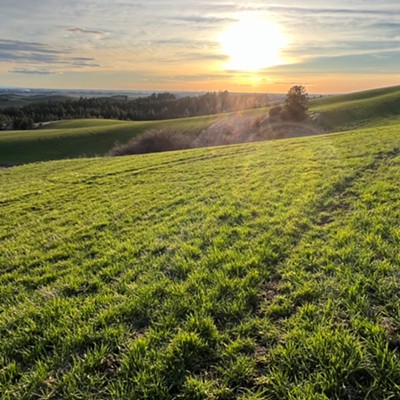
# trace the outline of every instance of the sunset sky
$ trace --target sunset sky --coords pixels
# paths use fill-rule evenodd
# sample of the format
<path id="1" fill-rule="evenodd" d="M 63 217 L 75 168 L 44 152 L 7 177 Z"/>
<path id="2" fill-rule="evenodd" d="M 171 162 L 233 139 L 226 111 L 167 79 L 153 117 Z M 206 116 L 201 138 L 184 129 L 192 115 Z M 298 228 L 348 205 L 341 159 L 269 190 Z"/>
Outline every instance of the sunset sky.
<path id="1" fill-rule="evenodd" d="M 398 0 L 312 0 L 260 1 L 178 0 L 117 1 L 101 0 L 0 0 L 0 87 L 175 90 L 226 90 L 238 92 L 285 92 L 292 84 L 304 84 L 311 93 L 348 92 L 363 89 L 400 84 L 400 4 Z"/>

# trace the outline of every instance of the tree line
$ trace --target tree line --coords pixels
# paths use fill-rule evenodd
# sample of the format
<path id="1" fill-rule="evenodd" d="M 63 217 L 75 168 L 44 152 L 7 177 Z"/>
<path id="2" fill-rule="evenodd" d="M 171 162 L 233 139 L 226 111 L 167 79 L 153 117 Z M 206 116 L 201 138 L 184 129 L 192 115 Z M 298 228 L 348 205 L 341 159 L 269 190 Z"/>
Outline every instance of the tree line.
<path id="1" fill-rule="evenodd" d="M 141 121 L 180 118 L 215 114 L 253 108 L 264 107 L 268 105 L 268 96 L 253 94 L 233 94 L 226 91 L 209 93 L 197 96 L 178 97 L 171 93 L 154 93 L 147 97 L 132 99 L 122 96 L 95 98 L 85 98 L 62 100 L 52 100 L 42 103 L 34 103 L 21 107 L 11 107 L 0 109 L 0 129 L 32 129 L 36 124 L 50 121 L 70 119 L 89 118 L 108 119 L 131 120 Z"/>

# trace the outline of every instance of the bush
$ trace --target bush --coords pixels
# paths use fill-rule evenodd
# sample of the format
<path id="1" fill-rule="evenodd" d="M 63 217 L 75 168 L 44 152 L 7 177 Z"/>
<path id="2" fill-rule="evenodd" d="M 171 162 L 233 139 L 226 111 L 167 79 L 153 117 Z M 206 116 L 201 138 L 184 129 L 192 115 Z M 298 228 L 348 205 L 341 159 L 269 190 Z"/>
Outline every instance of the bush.
<path id="1" fill-rule="evenodd" d="M 269 111 L 269 118 L 273 120 L 277 120 L 279 119 L 283 109 L 282 108 L 281 106 L 273 106 Z"/>
<path id="2" fill-rule="evenodd" d="M 159 152 L 187 149 L 191 147 L 192 139 L 190 134 L 178 132 L 171 130 L 166 129 L 162 130 L 150 130 L 137 137 L 134 138 L 127 143 L 122 145 L 118 145 L 111 150 L 110 154 L 114 156 L 118 156 L 134 154 L 141 154 Z"/>

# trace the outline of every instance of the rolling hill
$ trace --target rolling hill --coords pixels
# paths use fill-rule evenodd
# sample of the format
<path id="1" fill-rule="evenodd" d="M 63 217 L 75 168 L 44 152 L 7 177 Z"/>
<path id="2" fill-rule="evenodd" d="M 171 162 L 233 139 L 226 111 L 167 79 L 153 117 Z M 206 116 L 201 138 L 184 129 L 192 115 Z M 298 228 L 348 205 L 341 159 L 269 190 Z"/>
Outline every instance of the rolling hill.
<path id="1" fill-rule="evenodd" d="M 398 184 L 400 177 L 400 131 L 395 124 L 330 135 L 129 157 L 66 160 L 31 164 L 0 171 L 0 391 L 3 399 L 212 399 L 217 400 L 244 399 L 379 399 L 400 397 L 399 342 L 400 241 Z M 49 129 L 49 136 L 72 130 L 76 121 Z M 103 122 L 111 129 L 127 128 L 125 123 Z M 88 140 L 101 137 L 88 133 Z"/>
<path id="2" fill-rule="evenodd" d="M 40 161 L 45 161 L 69 158 L 103 156 L 107 153 L 119 142 L 124 143 L 136 135 L 150 129 L 173 129 L 190 134 L 197 133 L 206 128 L 219 119 L 225 118 L 228 114 L 161 121 L 132 122 L 128 121 L 87 119 L 66 121 L 59 122 L 49 125 L 42 129 L 23 131 L 0 131 L 0 165 L 15 165 Z M 251 110 L 243 114 L 256 115 L 265 110 Z"/>
<path id="3" fill-rule="evenodd" d="M 230 114 L 222 114 L 206 117 L 198 117 L 164 121 L 132 122 L 109 120 L 78 120 L 59 122 L 38 130 L 28 131 L 0 131 L 0 166 L 12 165 L 69 158 L 103 156 L 109 152 L 117 143 L 125 143 L 133 137 L 140 134 L 149 129 L 172 129 L 194 135 L 216 122 L 225 119 Z M 400 108 L 400 87 L 393 87 L 313 100 L 310 103 L 310 110 L 319 115 L 317 125 L 327 132 L 347 130 L 363 126 L 375 126 L 391 124 L 398 124 L 398 119 Z M 266 108 L 241 112 L 245 116 L 261 115 L 267 113 Z"/>
<path id="4" fill-rule="evenodd" d="M 349 129 L 361 126 L 386 123 L 388 118 L 393 118 L 397 124 L 400 111 L 400 86 L 386 88 L 371 90 L 344 95 L 327 97 L 321 99 L 313 100 L 311 104 L 311 110 L 321 114 L 320 122 L 324 128 L 330 131 Z"/>

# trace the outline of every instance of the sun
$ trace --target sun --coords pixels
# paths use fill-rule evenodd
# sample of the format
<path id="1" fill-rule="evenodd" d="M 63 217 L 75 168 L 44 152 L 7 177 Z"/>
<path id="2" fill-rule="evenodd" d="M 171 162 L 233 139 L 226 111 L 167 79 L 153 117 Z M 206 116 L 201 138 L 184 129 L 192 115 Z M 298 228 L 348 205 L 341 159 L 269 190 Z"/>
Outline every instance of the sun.
<path id="1" fill-rule="evenodd" d="M 230 63 L 227 65 L 227 69 L 234 70 L 240 70 L 255 71 L 261 69 L 270 67 L 284 63 L 280 56 L 281 51 L 287 43 L 286 38 L 278 26 L 268 21 L 260 19 L 246 19 L 235 24 L 222 33 L 220 40 L 222 48 L 224 54 L 230 57 Z"/>

